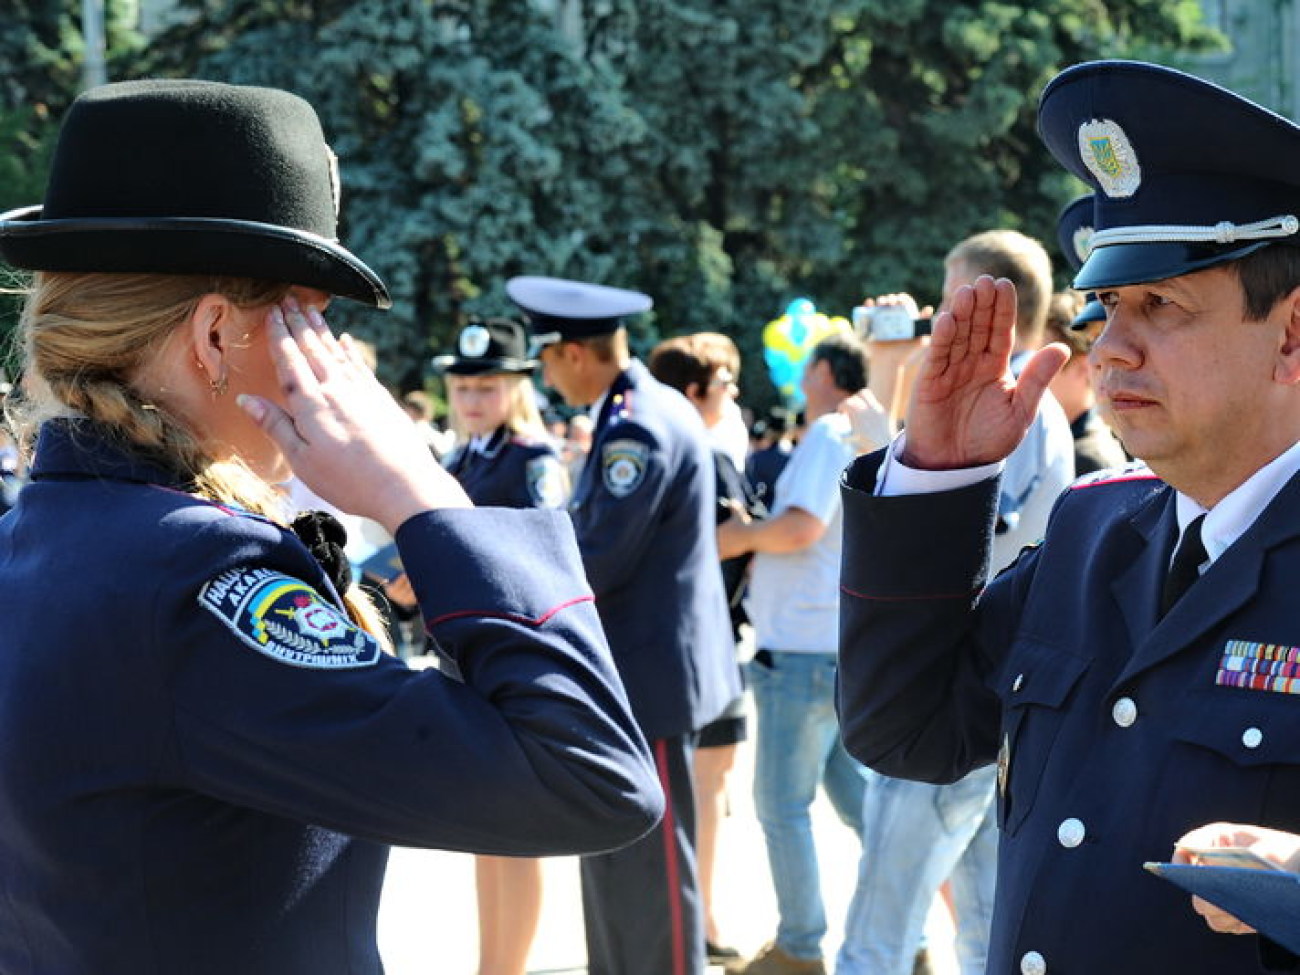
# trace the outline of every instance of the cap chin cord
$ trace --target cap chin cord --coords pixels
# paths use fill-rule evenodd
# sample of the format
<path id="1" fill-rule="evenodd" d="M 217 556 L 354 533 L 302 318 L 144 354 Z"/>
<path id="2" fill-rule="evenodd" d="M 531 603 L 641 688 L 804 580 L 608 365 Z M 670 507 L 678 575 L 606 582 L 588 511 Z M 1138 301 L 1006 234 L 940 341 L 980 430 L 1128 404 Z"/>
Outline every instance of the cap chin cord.
<path id="1" fill-rule="evenodd" d="M 1237 242 L 1278 238 L 1295 235 L 1300 229 L 1300 219 L 1293 215 L 1281 215 L 1248 224 L 1235 224 L 1229 221 L 1223 221 L 1211 226 L 1161 225 L 1144 225 L 1109 228 L 1095 232 L 1090 240 L 1089 251 L 1106 245 L 1141 243 L 1163 243 L 1172 242 L 1229 244 Z"/>

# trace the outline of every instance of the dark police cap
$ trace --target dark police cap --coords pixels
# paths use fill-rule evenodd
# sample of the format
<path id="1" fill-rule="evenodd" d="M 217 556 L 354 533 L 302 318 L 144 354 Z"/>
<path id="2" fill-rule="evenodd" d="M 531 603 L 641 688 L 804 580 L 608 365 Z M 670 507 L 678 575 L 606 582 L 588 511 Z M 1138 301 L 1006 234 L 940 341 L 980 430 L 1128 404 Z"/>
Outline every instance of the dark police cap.
<path id="1" fill-rule="evenodd" d="M 85 91 L 74 103 L 63 120 L 43 205 L 25 207 L 0 215 L 0 258 L 18 268 L 42 271 L 179 273 L 247 277 L 315 288 L 385 309 L 391 304 L 386 287 L 373 271 L 336 241 L 340 189 L 336 159 L 325 142 L 318 118 L 309 103 L 287 91 L 189 80 L 149 80 L 105 85 Z"/>
<path id="2" fill-rule="evenodd" d="M 1089 255 L 1095 224 L 1095 197 L 1091 193 L 1074 200 L 1064 208 L 1058 218 L 1057 227 L 1058 246 L 1070 268 L 1077 273 Z M 1072 325 L 1076 330 L 1094 322 L 1104 321 L 1106 317 L 1105 309 L 1093 293 L 1088 293 L 1085 305 L 1072 321 Z"/>
<path id="3" fill-rule="evenodd" d="M 509 318 L 493 318 L 471 321 L 457 336 L 456 353 L 437 356 L 431 362 L 436 371 L 459 375 L 500 374 L 527 374 L 534 370 L 537 362 L 527 357 L 528 337 L 522 324 Z"/>
<path id="4" fill-rule="evenodd" d="M 1300 127 L 1228 90 L 1174 69 L 1139 62 L 1105 61 L 1074 65 L 1049 82 L 1041 97 L 1038 120 L 1040 135 L 1057 160 L 1096 190 L 1096 223 L 1090 253 L 1074 281 L 1076 289 L 1091 290 L 1158 280 L 1215 266 L 1277 243 L 1300 245 L 1300 170 L 1294 162 L 1300 153 Z"/>
<path id="5" fill-rule="evenodd" d="M 652 298 L 640 292 L 564 279 L 538 276 L 522 276 L 509 279 L 506 284 L 507 295 L 525 312 L 535 346 L 544 346 L 555 342 L 588 338 L 613 332 L 623 325 L 623 317 L 647 311 L 653 306 Z"/>

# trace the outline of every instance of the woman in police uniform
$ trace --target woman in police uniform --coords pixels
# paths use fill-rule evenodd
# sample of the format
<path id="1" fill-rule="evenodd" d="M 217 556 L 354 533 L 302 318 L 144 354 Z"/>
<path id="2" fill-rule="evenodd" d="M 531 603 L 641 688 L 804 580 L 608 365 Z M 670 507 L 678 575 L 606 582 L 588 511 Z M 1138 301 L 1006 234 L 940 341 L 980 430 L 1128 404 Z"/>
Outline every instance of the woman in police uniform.
<path id="1" fill-rule="evenodd" d="M 312 108 L 286 91 L 163 80 L 100 86 L 79 98 L 64 121 L 44 205 L 0 215 L 0 258 L 35 274 L 23 316 L 27 400 L 19 406 L 25 444 L 39 430 L 29 484 L 0 528 L 0 972 L 379 973 L 375 923 L 388 843 L 525 855 L 602 850 L 632 841 L 653 825 L 662 803 L 649 757 L 612 666 L 566 515 L 545 511 L 474 510 L 346 340 L 335 340 L 321 317 L 331 294 L 386 308 L 383 282 L 334 239 L 339 181 Z M 282 525 L 273 488 L 292 471 L 330 503 L 379 522 L 395 537 L 429 632 L 448 665 L 418 673 L 381 651 L 378 621 L 351 593 L 334 526 L 316 519 L 303 539 Z"/>
<path id="2" fill-rule="evenodd" d="M 461 444 L 445 462 L 476 506 L 563 508 L 569 495 L 567 474 L 541 420 L 530 378 L 537 361 L 527 359 L 527 336 L 522 325 L 509 319 L 499 318 L 470 324 L 459 334 L 456 353 L 436 357 L 434 367 L 445 374 L 452 422 Z"/>
<path id="3" fill-rule="evenodd" d="M 509 319 L 500 318 L 468 324 L 457 337 L 456 353 L 436 357 L 434 367 L 445 374 L 452 424 L 462 442 L 446 462 L 475 505 L 488 506 L 560 508 L 566 503 L 569 491 L 563 464 L 547 438 L 529 377 L 537 363 L 527 358 L 527 337 L 523 326 Z M 479 916 L 479 975 L 523 975 L 540 918 L 543 864 L 536 858 L 481 856 L 475 858 Z"/>

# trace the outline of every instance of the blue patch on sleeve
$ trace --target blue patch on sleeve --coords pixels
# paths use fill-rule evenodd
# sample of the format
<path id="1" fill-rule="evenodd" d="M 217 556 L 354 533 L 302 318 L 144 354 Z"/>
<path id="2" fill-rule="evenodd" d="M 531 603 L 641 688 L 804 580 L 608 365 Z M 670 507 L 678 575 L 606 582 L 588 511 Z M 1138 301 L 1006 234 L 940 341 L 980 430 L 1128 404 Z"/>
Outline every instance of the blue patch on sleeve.
<path id="1" fill-rule="evenodd" d="M 328 670 L 373 667 L 382 652 L 375 638 L 355 625 L 342 610 L 323 599 L 314 589 L 298 579 L 264 568 L 244 568 L 226 571 L 205 584 L 199 595 L 199 604 L 214 615 L 244 643 L 276 661 L 298 667 Z"/>

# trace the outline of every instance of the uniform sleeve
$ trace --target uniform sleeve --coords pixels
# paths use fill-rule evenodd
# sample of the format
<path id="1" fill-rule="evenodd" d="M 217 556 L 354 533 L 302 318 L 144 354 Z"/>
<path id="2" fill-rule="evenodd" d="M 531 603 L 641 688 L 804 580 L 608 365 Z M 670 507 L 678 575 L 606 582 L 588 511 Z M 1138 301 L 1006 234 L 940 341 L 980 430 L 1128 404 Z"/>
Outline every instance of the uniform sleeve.
<path id="1" fill-rule="evenodd" d="M 645 743 L 634 723 L 600 628 L 566 515 L 538 510 L 480 509 L 426 513 L 402 525 L 396 539 L 431 634 L 459 681 L 437 670 L 411 671 L 402 661 L 377 652 L 294 577 L 263 557 L 206 573 L 202 586 L 176 587 L 186 594 L 165 600 L 157 621 L 158 638 L 184 647 L 174 678 L 174 745 L 160 762 L 160 778 L 233 803 L 383 842 L 490 853 L 540 855 L 608 850 L 634 840 L 654 825 L 662 811 L 662 797 Z M 232 537 L 206 538 L 212 561 L 231 560 Z M 185 567 L 202 553 L 189 551 Z"/>
<path id="2" fill-rule="evenodd" d="M 660 520 L 660 512 L 670 489 L 670 474 L 662 446 L 651 432 L 633 421 L 619 423 L 616 433 L 597 445 L 587 463 L 596 465 L 591 489 L 585 497 L 577 498 L 571 511 L 588 580 L 598 596 L 620 588 L 632 580 L 646 548 Z"/>
<path id="3" fill-rule="evenodd" d="M 1032 557 L 999 578 L 987 591 L 983 589 L 998 498 L 997 478 L 938 494 L 885 497 L 872 496 L 883 451 L 859 459 L 845 472 L 839 686 L 839 710 L 844 741 L 851 754 L 884 774 L 939 783 L 952 782 L 996 757 L 1001 711 L 987 680 L 999 665 L 996 648 L 1009 646 L 1015 602 L 1032 567 Z"/>

